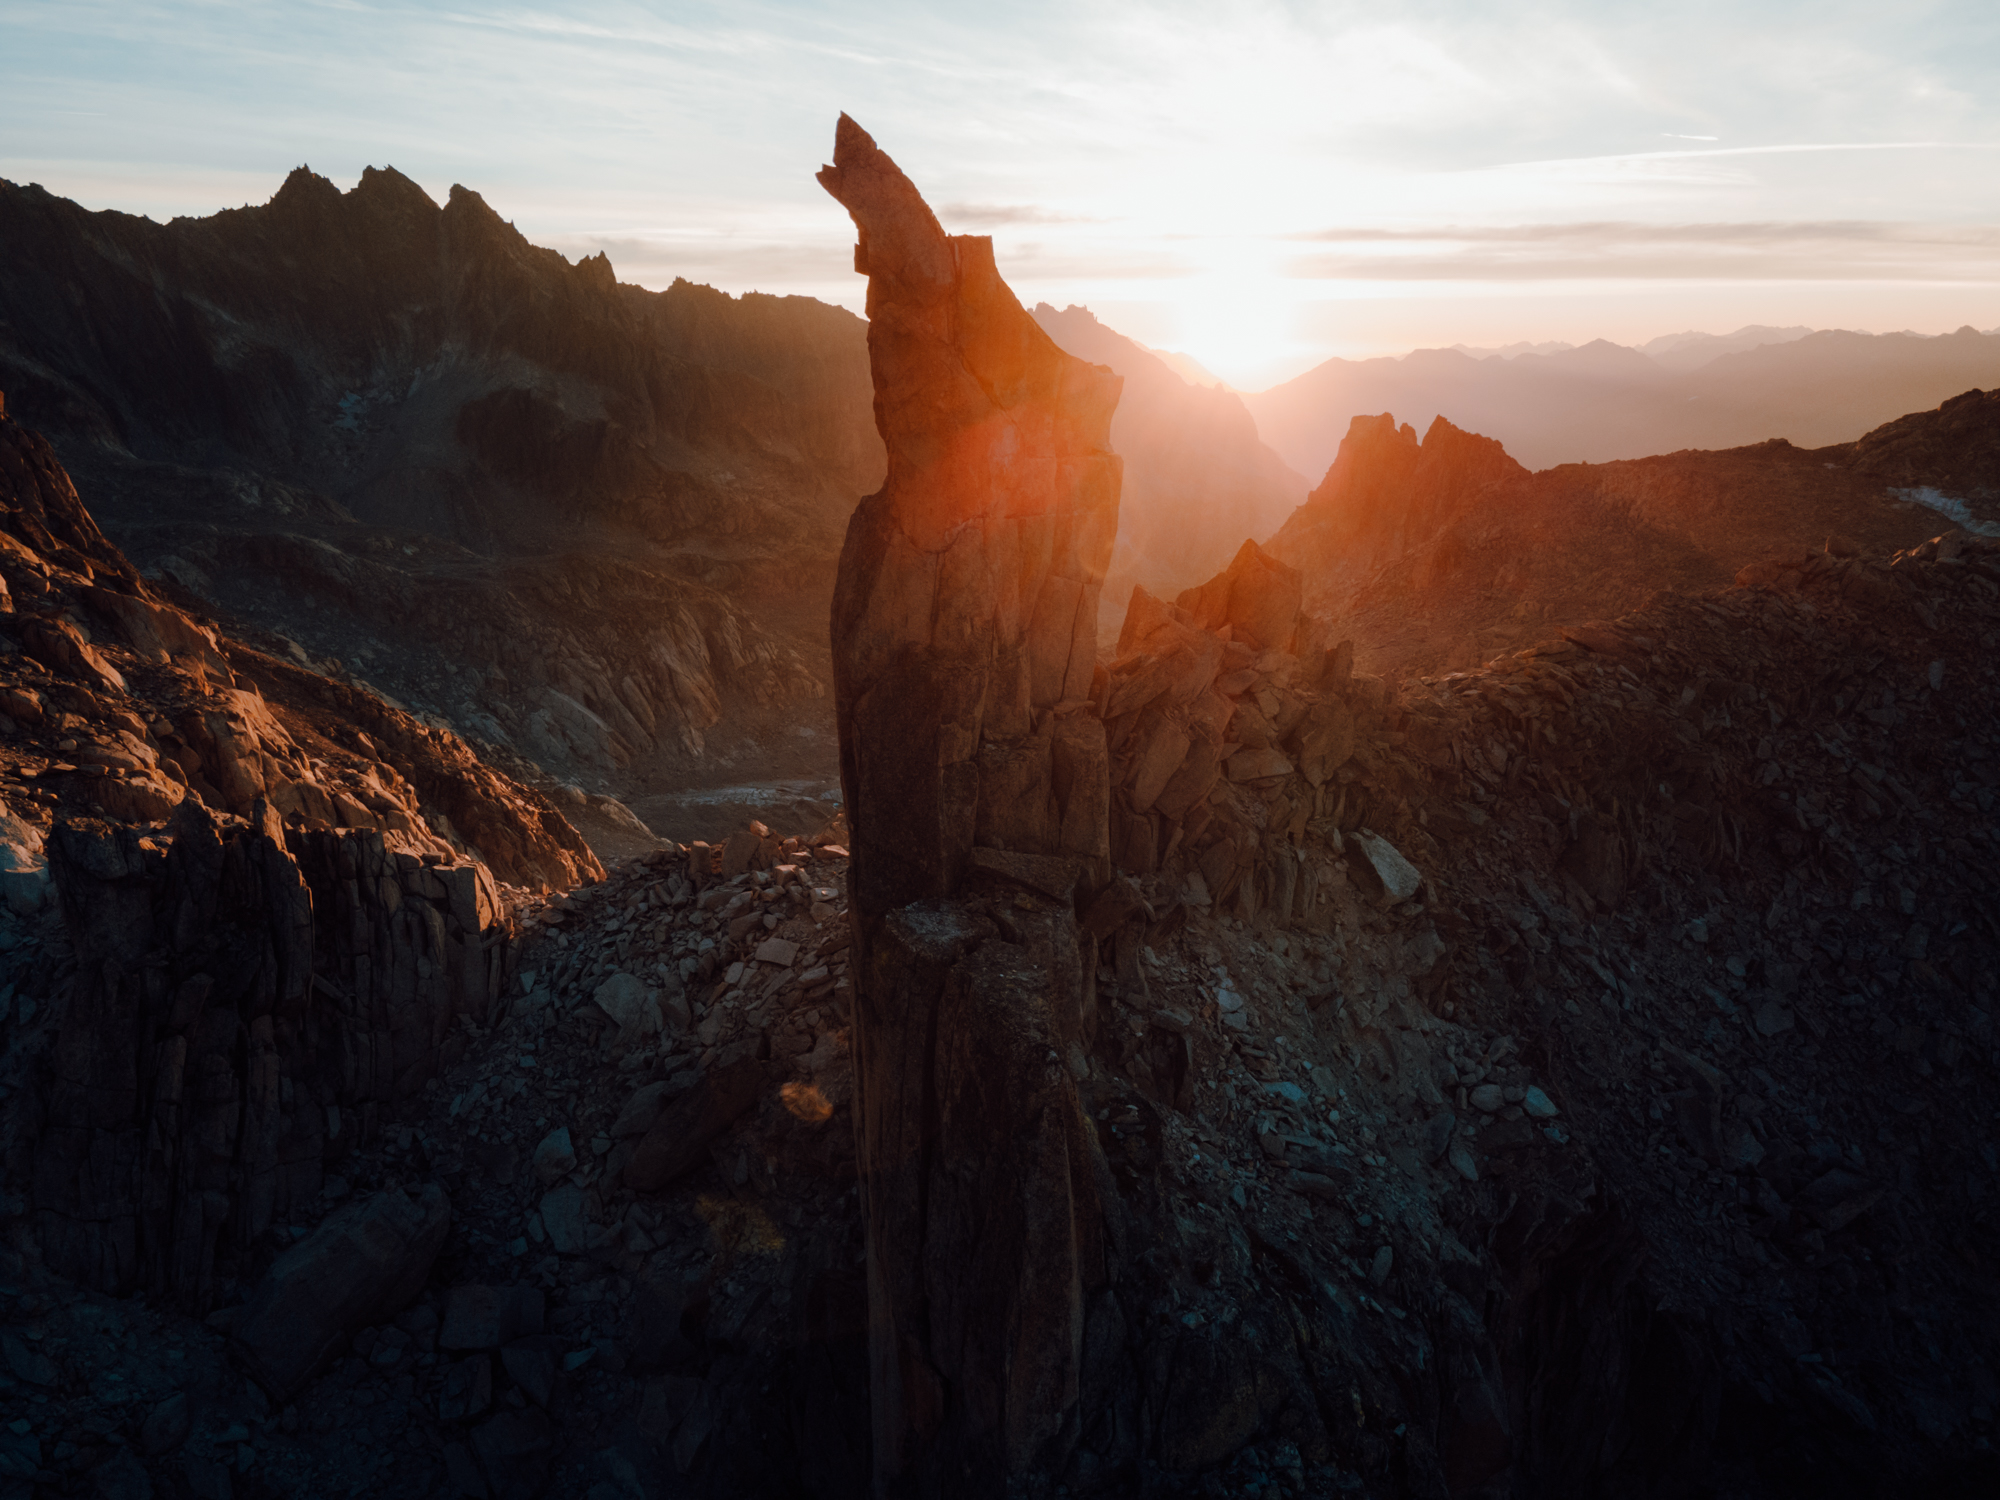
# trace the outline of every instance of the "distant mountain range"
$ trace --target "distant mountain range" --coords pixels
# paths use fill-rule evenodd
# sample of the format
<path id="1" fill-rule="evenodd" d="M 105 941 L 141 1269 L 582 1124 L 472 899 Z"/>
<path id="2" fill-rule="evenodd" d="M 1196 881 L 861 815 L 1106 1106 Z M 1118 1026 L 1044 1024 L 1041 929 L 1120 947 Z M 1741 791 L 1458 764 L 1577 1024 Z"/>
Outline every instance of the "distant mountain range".
<path id="1" fill-rule="evenodd" d="M 1739 352 L 1768 344 L 1790 342 L 1816 331 L 1803 325 L 1782 328 L 1766 325 L 1747 325 L 1730 334 L 1718 335 L 1692 331 L 1660 336 L 1635 346 L 1638 351 L 1674 369 L 1694 369 L 1725 353 Z M 1519 341 L 1505 346 L 1477 347 L 1461 343 L 1450 346 L 1451 350 L 1479 359 L 1512 359 L 1524 354 L 1545 355 L 1563 353 L 1579 347 L 1570 341 L 1527 342 Z"/>
<path id="2" fill-rule="evenodd" d="M 803 712 L 822 702 L 825 604 L 847 515 L 885 470 L 873 424 L 865 322 L 813 299 L 727 295 L 680 281 L 663 293 L 619 284 L 602 255 L 575 264 L 529 242 L 472 192 L 456 186 L 443 206 L 398 171 L 369 169 L 349 192 L 301 167 L 267 204 L 162 224 L 126 214 L 90 212 L 35 187 L 0 182 L 0 388 L 21 420 L 41 427 L 115 541 L 152 578 L 296 645 L 299 658 L 338 658 L 414 710 L 519 752 L 558 777 L 597 779 L 699 755 L 713 726 L 746 713 Z"/>
<path id="3" fill-rule="evenodd" d="M 1900 415 L 1929 408 L 1967 389 L 2000 386 L 2000 330 L 1983 334 L 1968 326 L 1941 337 L 1753 327 L 1728 335 L 1676 334 L 1635 349 L 1600 340 L 1575 348 L 1429 349 L 1398 358 L 1328 361 L 1291 381 L 1244 398 L 1262 438 L 1294 468 L 1312 477 L 1326 473 L 1353 416 L 1391 411 L 1423 428 L 1436 416 L 1503 441 L 1509 453 L 1534 470 L 1572 462 L 1606 462 L 1694 448 L 1725 449 L 1780 436 L 1804 448 L 1847 442 Z"/>

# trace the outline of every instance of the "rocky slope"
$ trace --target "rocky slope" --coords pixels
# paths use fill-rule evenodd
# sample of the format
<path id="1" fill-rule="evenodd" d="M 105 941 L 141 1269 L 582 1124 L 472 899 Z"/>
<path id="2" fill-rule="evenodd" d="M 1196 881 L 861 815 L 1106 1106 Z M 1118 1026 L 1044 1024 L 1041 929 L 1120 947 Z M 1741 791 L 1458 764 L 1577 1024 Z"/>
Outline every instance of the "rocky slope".
<path id="1" fill-rule="evenodd" d="M 400 173 L 370 169 L 349 193 L 300 168 L 267 205 L 162 225 L 116 213 L 89 214 L 36 188 L 0 184 L 0 376 L 24 418 L 46 429 L 105 523 L 143 570 L 359 675 L 417 710 L 591 786 L 644 787 L 646 770 L 692 759 L 717 724 L 811 713 L 824 692 L 823 616 L 841 524 L 881 473 L 859 319 L 809 299 L 729 296 L 682 283 L 659 295 L 618 283 L 602 256 L 576 265 L 533 245 L 462 187 L 442 209 Z"/>
<path id="2" fill-rule="evenodd" d="M 1749 1495 L 1969 1493 L 1991 1484 L 1995 1374 L 1983 1252 L 1997 1180 L 1989 1112 L 1959 1108 L 1994 1067 L 1992 876 L 2000 754 L 1993 732 L 2000 558 L 1950 537 L 1893 560 L 1805 558 L 1772 583 L 1667 597 L 1578 644 L 1553 640 L 1475 673 L 1386 689 L 1276 651 L 1208 689 L 1280 721 L 1303 699 L 1345 710 L 1333 743 L 1294 740 L 1206 805 L 1236 826 L 1261 813 L 1248 860 L 1145 856 L 1083 911 L 1032 882 L 1055 872 L 998 850 L 955 901 L 996 962 L 1066 920 L 1096 944 L 1079 1066 L 1116 1268 L 1085 1321 L 1087 1361 L 1084 1428 L 1063 1477 L 1073 1493 L 1630 1493 L 1679 1486 Z M 414 1300 L 308 1321 L 331 1367 L 296 1388 L 247 1383 L 266 1322 L 203 1328 L 151 1303 L 78 1289 L 16 1232 L 4 1280 L 7 1394 L 29 1412 L 2 1438 L 9 1475 L 100 1488 L 496 1494 L 861 1493 L 867 1488 L 867 1295 L 854 1149 L 853 975 L 837 829 L 805 848 L 746 833 L 723 847 L 652 856 L 530 914 L 515 981 L 436 1084 L 381 1108 L 317 1196 L 299 1193 L 239 1269 L 256 1307 L 326 1263 L 356 1217 L 447 1194 L 451 1222 Z M 378 1256 L 382 1285 L 407 1275 L 406 1243 Z M 656 1136 L 694 1146 L 632 1172 Z M 1234 583 L 1191 595 L 1229 610 Z M 45 1013 L 15 1005 L 9 1036 Z"/>
<path id="3" fill-rule="evenodd" d="M 1278 860 L 1205 905 L 1178 858 L 1078 924 L 1101 933 L 1081 1068 L 1118 1270 L 1084 1326 L 1131 1352 L 1086 1365 L 1087 1430 L 1062 1478 L 1073 1494 L 1969 1494 L 1990 1488 L 1996 1387 L 1986 1246 L 1999 1179 L 1990 1111 L 1962 1107 L 1991 1084 L 1996 933 L 1989 918 L 2000 763 L 1993 718 L 2000 554 L 1950 539 L 1895 560 L 1802 559 L 1797 583 L 1668 596 L 1584 646 L 1553 640 L 1473 674 L 1327 694 L 1354 717 L 1333 811 L 1264 834 L 1295 870 L 1282 906 Z M 106 1491 L 145 1473 L 156 1493 L 630 1495 L 867 1492 L 867 1289 L 855 1151 L 854 979 L 838 830 L 789 847 L 750 830 L 724 847 L 648 856 L 597 885 L 526 911 L 518 979 L 436 1084 L 382 1111 L 319 1196 L 293 1203 L 244 1271 L 310 1246 L 269 1284 L 292 1284 L 344 1230 L 340 1206 L 447 1193 L 451 1224 L 414 1300 L 299 1326 L 334 1333 L 327 1372 L 282 1395 L 248 1381 L 256 1340 L 76 1286 L 29 1254 L 0 1266 L 8 1352 L 0 1389 L 28 1414 L 0 1435 L 8 1474 Z M 1024 863 L 960 901 L 996 960 L 1075 907 L 1019 880 Z M 1231 785 L 1267 813 L 1310 783 L 1291 776 Z M 631 1173 L 659 1125 L 694 1147 Z"/>
<path id="4" fill-rule="evenodd" d="M 1267 536 L 1294 510 L 1310 485 L 1259 440 L 1256 426 L 1237 393 L 1187 380 L 1157 354 L 1104 326 L 1083 307 L 1038 305 L 1032 311 L 1036 324 L 1067 353 L 1114 370 L 1124 382 L 1110 430 L 1111 447 L 1125 459 L 1119 534 L 1110 569 L 1107 598 L 1121 603 L 1136 582 L 1155 592 L 1176 592 L 1201 580 L 1246 536 Z M 1118 615 L 1113 611 L 1108 621 L 1115 632 Z"/>
<path id="5" fill-rule="evenodd" d="M 1847 445 L 1807 452 L 1780 440 L 1722 452 L 1683 452 L 1618 463 L 1563 466 L 1530 474 L 1494 441 L 1437 418 L 1423 440 L 1388 414 L 1354 418 L 1327 477 L 1268 543 L 1271 554 L 1301 569 L 1308 605 L 1355 639 L 1364 669 L 1392 673 L 1467 667 L 1563 627 L 1630 610 L 1661 588 L 1696 589 L 1719 587 L 1746 565 L 1822 547 L 1885 553 L 1920 542 L 1943 522 L 1937 505 L 1978 526 L 1965 502 L 1943 500 L 1933 481 L 1977 495 L 1973 471 L 1990 472 L 1991 398 L 1969 393 L 1935 412 L 1913 414 Z"/>
<path id="6" fill-rule="evenodd" d="M 148 1291 L 181 1306 L 208 1307 L 245 1251 L 290 1204 L 317 1195 L 324 1165 L 450 1057 L 456 1017 L 483 1017 L 512 974 L 512 900 L 602 874 L 583 841 L 544 798 L 483 766 L 462 742 L 356 690 L 260 655 L 157 596 L 99 530 L 46 443 L 0 409 L 0 989 L 10 1013 L 0 1100 L 11 1221 L 28 1232 L 49 1268 L 106 1292 Z"/>

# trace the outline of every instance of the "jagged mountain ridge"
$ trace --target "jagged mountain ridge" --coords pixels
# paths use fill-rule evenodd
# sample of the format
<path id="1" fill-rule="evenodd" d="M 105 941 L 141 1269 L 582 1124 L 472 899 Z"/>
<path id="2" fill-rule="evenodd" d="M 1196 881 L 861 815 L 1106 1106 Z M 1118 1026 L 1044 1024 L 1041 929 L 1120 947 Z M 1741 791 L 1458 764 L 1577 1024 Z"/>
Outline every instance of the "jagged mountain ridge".
<path id="1" fill-rule="evenodd" d="M 325 1170 L 386 1107 L 413 1094 L 465 1046 L 454 1023 L 483 1019 L 512 979 L 515 901 L 603 876 L 603 867 L 548 799 L 482 764 L 464 742 L 355 689 L 270 658 L 189 615 L 150 587 L 97 526 L 46 442 L 0 412 L 0 1013 L 13 1012 L 0 1049 L 0 1148 L 10 1192 L 0 1213 L 24 1226 L 50 1272 L 121 1293 L 141 1289 L 202 1309 L 274 1219 L 320 1195 Z"/>
<path id="2" fill-rule="evenodd" d="M 42 425 L 139 564 L 330 657 L 374 653 L 364 672 L 391 692 L 569 775 L 606 776 L 661 757 L 687 758 L 725 713 L 809 703 L 822 694 L 817 624 L 846 512 L 880 477 L 860 319 L 809 299 L 726 295 L 680 282 L 662 294 L 619 284 L 602 255 L 576 264 L 532 245 L 463 187 L 441 208 L 399 172 L 370 169 L 347 194 L 301 167 L 268 204 L 160 225 L 120 213 L 90 214 L 37 188 L 0 187 L 0 375 L 24 419 Z"/>
<path id="3" fill-rule="evenodd" d="M 1688 449 L 1726 449 L 1781 437 L 1805 448 L 1847 442 L 1905 412 L 1926 408 L 1968 388 L 2000 385 L 2000 331 L 1986 335 L 1966 326 L 1943 338 L 1822 330 L 1797 339 L 1723 353 L 1689 370 L 1603 339 L 1560 352 L 1486 360 L 1448 349 L 1420 350 L 1400 359 L 1329 360 L 1291 381 L 1244 398 L 1265 441 L 1301 473 L 1320 475 L 1334 458 L 1351 414 L 1394 410 L 1422 428 L 1437 414 L 1497 439 L 1531 469 L 1578 462 L 1602 463 Z"/>
<path id="4" fill-rule="evenodd" d="M 1946 524 L 1944 516 L 1907 498 L 1918 486 L 1943 484 L 1960 495 L 2000 481 L 1990 456 L 1993 397 L 1974 392 L 1879 428 L 1852 444 L 1805 451 L 1779 439 L 1735 450 L 1682 452 L 1604 464 L 1573 464 L 1530 474 L 1497 442 L 1437 417 L 1423 440 L 1389 414 L 1355 418 L 1326 477 L 1268 544 L 1272 554 L 1302 570 L 1308 606 L 1334 619 L 1368 669 L 1394 673 L 1470 666 L 1547 632 L 1635 609 L 1657 590 L 1722 587 L 1749 564 L 1825 545 L 1882 553 L 1913 545 Z"/>

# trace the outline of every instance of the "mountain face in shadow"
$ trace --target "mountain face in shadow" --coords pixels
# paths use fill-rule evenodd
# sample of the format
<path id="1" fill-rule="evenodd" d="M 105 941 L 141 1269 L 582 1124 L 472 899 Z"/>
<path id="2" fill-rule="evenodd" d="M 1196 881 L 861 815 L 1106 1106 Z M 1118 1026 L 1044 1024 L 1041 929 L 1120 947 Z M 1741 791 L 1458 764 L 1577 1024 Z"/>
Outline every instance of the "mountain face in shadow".
<path id="1" fill-rule="evenodd" d="M 38 188 L 0 185 L 0 383 L 91 492 L 107 527 L 141 565 L 266 628 L 356 664 L 384 689 L 566 776 L 598 777 L 695 755 L 720 719 L 821 698 L 824 612 L 839 535 L 856 498 L 880 481 L 884 457 L 872 428 L 864 323 L 843 310 L 803 298 L 733 297 L 682 282 L 659 294 L 619 283 L 602 255 L 576 263 L 532 244 L 464 187 L 440 207 L 400 172 L 370 169 L 350 193 L 299 168 L 268 204 L 168 223 L 83 210 Z"/>
<path id="2" fill-rule="evenodd" d="M 1073 305 L 1059 312 L 1045 302 L 1032 309 L 1036 323 L 1066 352 L 1112 369 L 1125 380 L 1112 428 L 1112 445 L 1125 461 L 1119 536 L 1105 599 L 1121 606 L 1135 581 L 1159 592 L 1176 592 L 1209 576 L 1246 536 L 1267 536 L 1299 502 L 1309 483 L 1260 440 L 1257 424 L 1236 392 L 1192 383 L 1163 358 L 1098 321 L 1087 309 Z"/>
<path id="3" fill-rule="evenodd" d="M 1453 350 L 1419 350 L 1401 359 L 1331 360 L 1283 385 L 1243 398 L 1263 437 L 1290 465 L 1309 474 L 1323 473 L 1334 458 L 1349 416 L 1357 412 L 1397 411 L 1420 427 L 1439 414 L 1495 438 L 1530 469 L 1577 462 L 1601 463 L 1693 448 L 1728 449 L 1779 437 L 1805 448 L 1848 442 L 1903 413 L 1928 408 L 1968 388 L 2000 385 L 2000 337 L 1965 328 L 1943 338 L 1827 331 L 1723 353 L 1731 339 L 1671 344 L 1651 354 L 1600 340 L 1561 352 L 1481 359 Z M 1716 353 L 1690 368 L 1687 361 L 1710 349 Z"/>
<path id="4" fill-rule="evenodd" d="M 1355 417 L 1325 478 L 1267 545 L 1272 555 L 1301 570 L 1306 606 L 1355 639 L 1357 665 L 1390 674 L 1470 667 L 1549 632 L 1638 608 L 1658 591 L 1720 588 L 1771 559 L 1830 548 L 1886 553 L 1915 545 L 1958 519 L 1977 531 L 2000 517 L 1990 499 L 2000 488 L 2000 396 L 1970 391 L 1934 410 L 1900 418 L 1853 443 L 1806 451 L 1779 439 L 1731 450 L 1680 452 L 1606 464 L 1568 464 L 1530 474 L 1497 442 L 1436 417 L 1423 439 L 1389 414 Z"/>

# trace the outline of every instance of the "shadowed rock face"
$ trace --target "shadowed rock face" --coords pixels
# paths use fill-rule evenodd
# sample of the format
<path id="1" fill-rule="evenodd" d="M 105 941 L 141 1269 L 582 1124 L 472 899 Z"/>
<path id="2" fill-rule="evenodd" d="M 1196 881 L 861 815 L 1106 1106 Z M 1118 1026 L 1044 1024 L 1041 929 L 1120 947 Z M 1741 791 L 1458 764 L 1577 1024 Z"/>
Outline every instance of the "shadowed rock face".
<path id="1" fill-rule="evenodd" d="M 1109 450 L 1109 425 L 1121 385 L 1116 375 L 1061 352 L 999 279 L 988 237 L 947 236 L 908 179 L 855 122 L 843 117 L 822 185 L 851 212 L 860 234 L 855 267 L 866 275 L 876 419 L 890 456 L 884 488 L 862 501 L 848 529 L 831 618 L 844 782 L 852 821 L 864 830 L 855 859 L 856 899 L 865 922 L 890 907 L 952 890 L 974 842 L 1028 853 L 1099 857 L 1106 853 L 1089 820 L 1065 814 L 1102 793 L 1105 771 L 1101 728 L 1073 719 L 1092 689 L 1097 601 L 1117 527 L 1120 462 Z"/>
<path id="2" fill-rule="evenodd" d="M 0 411 L 0 897 L 0 994 L 41 996 L 40 1025 L 8 1028 L 0 1137 L 11 1180 L 28 1187 L 43 1263 L 60 1274 L 120 1295 L 142 1289 L 194 1310 L 207 1310 L 273 1225 L 318 1198 L 328 1164 L 450 1062 L 453 1024 L 489 1018 L 510 977 L 515 930 L 495 880 L 548 889 L 603 875 L 602 868 L 547 800 L 479 763 L 465 744 L 364 693 L 261 655 L 158 596 L 100 530 L 48 444 Z M 325 1350 L 316 1345 L 273 1388 L 304 1378 Z"/>

